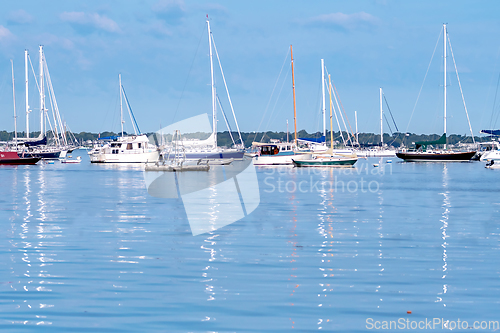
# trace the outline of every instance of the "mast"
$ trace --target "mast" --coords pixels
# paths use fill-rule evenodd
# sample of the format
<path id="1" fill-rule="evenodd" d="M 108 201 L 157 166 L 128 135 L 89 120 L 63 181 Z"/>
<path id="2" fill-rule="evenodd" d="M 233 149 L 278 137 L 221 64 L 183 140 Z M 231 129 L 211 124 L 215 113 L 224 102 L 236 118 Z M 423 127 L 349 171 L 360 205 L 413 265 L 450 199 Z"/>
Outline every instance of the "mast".
<path id="1" fill-rule="evenodd" d="M 444 133 L 446 138 L 447 126 L 447 73 L 446 68 L 447 70 L 447 64 L 446 60 L 447 56 L 447 33 L 446 24 L 443 24 L 444 36 L 444 88 Z M 444 145 L 444 149 L 446 149 L 446 142 Z"/>
<path id="2" fill-rule="evenodd" d="M 290 46 L 291 56 L 291 62 L 292 76 L 293 96 L 294 116 L 294 126 L 295 142 L 296 147 L 297 145 L 297 135 L 296 116 L 296 103 L 295 92 L 294 73 L 294 63 L 293 56 L 292 45 Z"/>
<path id="3" fill-rule="evenodd" d="M 39 82 L 40 100 L 40 107 L 41 117 L 40 121 L 41 125 L 41 133 L 44 137 L 45 135 L 44 121 L 45 119 L 45 105 L 44 86 L 44 82 L 43 61 L 43 47 L 41 44 L 39 47 L 39 67 L 40 65 L 39 74 L 40 78 Z"/>
<path id="4" fill-rule="evenodd" d="M 208 19 L 208 14 L 207 17 L 207 21 L 209 44 L 209 55 L 210 59 L 211 77 L 212 97 L 212 101 L 213 123 L 213 127 L 214 145 L 214 149 L 217 148 L 217 126 L 216 103 L 216 93 L 214 81 L 213 57 L 212 50 L 212 39 L 209 20 Z"/>
<path id="5" fill-rule="evenodd" d="M 13 98 L 14 116 L 14 138 L 17 143 L 17 120 L 16 109 L 15 90 L 14 72 L 13 67 L 13 60 L 11 59 L 12 77 Z"/>
<path id="6" fill-rule="evenodd" d="M 28 139 L 30 136 L 30 122 L 29 117 L 30 111 L 30 107 L 28 103 L 28 50 L 24 50 L 24 87 L 26 94 L 26 138 Z"/>
<path id="7" fill-rule="evenodd" d="M 124 134 L 123 127 L 124 122 L 123 117 L 122 97 L 123 93 L 121 79 L 121 74 L 119 74 L 119 81 L 120 99 L 120 110 L 121 128 L 121 135 L 123 138 Z"/>
<path id="8" fill-rule="evenodd" d="M 330 110 L 330 147 L 332 150 L 333 152 L 333 116 L 332 112 L 333 102 L 331 96 L 332 91 L 331 78 L 330 74 L 328 74 L 329 84 Z M 342 131 L 339 125 L 340 132 L 342 135 Z"/>
<path id="9" fill-rule="evenodd" d="M 357 115 L 357 111 L 355 111 L 355 122 L 356 138 L 356 142 L 358 145 L 359 147 L 358 131 Z"/>
<path id="10" fill-rule="evenodd" d="M 325 145 L 326 143 L 326 128 L 325 115 L 326 111 L 325 94 L 325 84 L 324 65 L 324 59 L 321 59 L 322 77 L 322 102 L 323 102 L 322 106 L 323 126 L 323 135 L 325 138 Z"/>
<path id="11" fill-rule="evenodd" d="M 381 138 L 380 139 L 381 147 L 383 147 L 383 116 L 382 99 L 382 88 L 380 88 L 380 134 Z"/>
<path id="12" fill-rule="evenodd" d="M 25 109 L 26 115 L 26 138 L 29 138 L 29 113 L 28 92 L 28 51 L 29 50 L 25 49 L 25 105 L 26 111 Z"/>

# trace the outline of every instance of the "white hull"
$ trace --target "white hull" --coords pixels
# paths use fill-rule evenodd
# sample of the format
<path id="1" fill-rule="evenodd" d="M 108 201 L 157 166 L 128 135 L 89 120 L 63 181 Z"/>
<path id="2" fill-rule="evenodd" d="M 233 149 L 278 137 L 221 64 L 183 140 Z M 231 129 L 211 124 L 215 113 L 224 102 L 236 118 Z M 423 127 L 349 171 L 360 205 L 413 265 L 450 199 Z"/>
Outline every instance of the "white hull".
<path id="1" fill-rule="evenodd" d="M 480 160 L 481 161 L 499 160 L 500 160 L 500 151 L 496 150 L 494 151 L 488 151 L 481 155 Z"/>
<path id="2" fill-rule="evenodd" d="M 292 165 L 293 163 L 292 159 L 295 160 L 311 159 L 313 154 L 307 153 L 303 154 L 278 155 L 269 155 L 255 156 L 253 159 L 253 164 L 256 165 Z"/>
<path id="3" fill-rule="evenodd" d="M 90 158 L 91 163 L 154 163 L 158 161 L 159 155 L 157 151 L 152 152 L 134 153 L 120 153 L 116 154 L 108 153 L 96 153 L 91 155 Z"/>
<path id="4" fill-rule="evenodd" d="M 159 152 L 154 145 L 150 145 L 148 142 L 148 138 L 144 135 L 137 136 L 119 137 L 118 139 L 95 148 L 89 152 L 89 155 L 91 163 L 154 163 L 158 161 L 159 157 Z"/>
<path id="5" fill-rule="evenodd" d="M 396 151 L 390 150 L 358 150 L 357 152 L 356 150 L 356 155 L 360 157 L 396 157 Z"/>

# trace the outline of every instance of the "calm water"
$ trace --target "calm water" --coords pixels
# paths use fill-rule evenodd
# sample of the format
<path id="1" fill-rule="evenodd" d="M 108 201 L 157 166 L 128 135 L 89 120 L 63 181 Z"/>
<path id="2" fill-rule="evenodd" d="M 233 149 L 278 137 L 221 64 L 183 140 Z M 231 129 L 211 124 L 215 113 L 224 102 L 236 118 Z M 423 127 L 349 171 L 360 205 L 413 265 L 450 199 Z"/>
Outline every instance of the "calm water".
<path id="1" fill-rule="evenodd" d="M 358 331 L 369 331 L 367 321 L 422 321 L 440 318 L 451 321 L 466 320 L 471 328 L 474 321 L 500 321 L 500 230 L 498 221 L 500 206 L 500 170 L 486 170 L 483 163 L 399 163 L 395 157 L 392 164 L 381 163 L 382 169 L 371 166 L 379 160 L 359 160 L 354 169 L 316 170 L 285 168 L 257 168 L 262 202 L 258 209 L 244 219 L 209 234 L 192 236 L 181 199 L 157 199 L 147 194 L 142 169 L 107 165 L 91 165 L 84 151 L 72 154 L 84 156 L 81 164 L 43 164 L 34 166 L 0 167 L 1 198 L 0 271 L 0 329 L 12 331 L 89 332 L 223 332 Z"/>

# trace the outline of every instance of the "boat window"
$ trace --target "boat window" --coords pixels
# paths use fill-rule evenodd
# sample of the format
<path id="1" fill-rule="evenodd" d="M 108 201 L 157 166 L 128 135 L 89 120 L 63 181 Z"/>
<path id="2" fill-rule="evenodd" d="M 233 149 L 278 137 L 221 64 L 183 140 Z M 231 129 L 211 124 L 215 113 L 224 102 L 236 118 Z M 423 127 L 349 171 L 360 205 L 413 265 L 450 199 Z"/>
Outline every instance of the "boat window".
<path id="1" fill-rule="evenodd" d="M 261 148 L 261 155 L 275 155 L 279 153 L 279 148 L 276 146 L 264 146 L 262 147 Z"/>
<path id="2" fill-rule="evenodd" d="M 138 148 L 141 148 L 141 143 L 138 143 Z"/>
<path id="3" fill-rule="evenodd" d="M 128 143 L 127 146 L 127 150 L 129 150 L 134 149 L 132 147 L 132 143 Z"/>

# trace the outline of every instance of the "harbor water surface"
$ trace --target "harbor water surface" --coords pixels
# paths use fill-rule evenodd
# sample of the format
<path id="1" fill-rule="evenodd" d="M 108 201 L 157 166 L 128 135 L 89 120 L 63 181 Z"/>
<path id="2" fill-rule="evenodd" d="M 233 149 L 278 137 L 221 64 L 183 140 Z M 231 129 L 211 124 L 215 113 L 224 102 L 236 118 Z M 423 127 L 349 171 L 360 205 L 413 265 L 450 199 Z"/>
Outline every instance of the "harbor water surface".
<path id="1" fill-rule="evenodd" d="M 414 323 L 435 321 L 434 330 L 438 331 L 466 321 L 466 328 L 482 322 L 500 321 L 500 230 L 498 221 L 500 206 L 500 170 L 484 169 L 484 163 L 403 163 L 394 158 L 391 163 L 369 159 L 360 159 L 352 169 L 304 169 L 289 167 L 257 167 L 261 199 L 259 207 L 243 219 L 215 231 L 196 236 L 192 235 L 181 199 L 163 199 L 150 196 L 146 190 L 142 166 L 93 165 L 83 150 L 72 153 L 83 156 L 81 164 L 41 163 L 34 166 L 0 166 L 1 197 L 0 272 L 0 328 L 10 331 L 91 332 L 253 332 L 328 331 L 349 332 L 377 330 L 384 323 L 396 322 L 401 330 Z"/>

